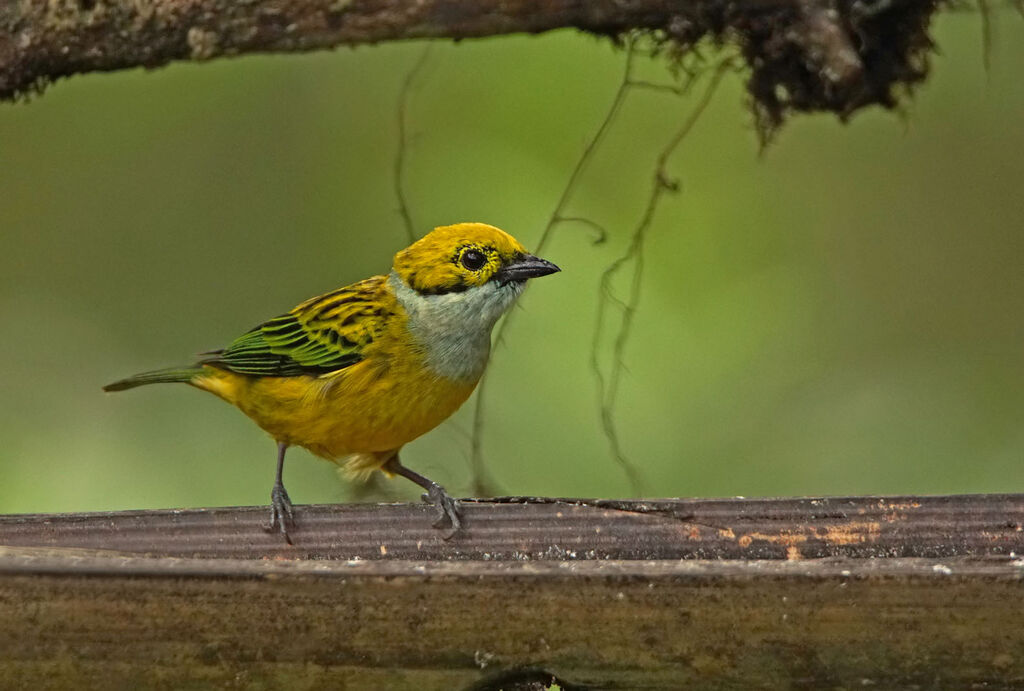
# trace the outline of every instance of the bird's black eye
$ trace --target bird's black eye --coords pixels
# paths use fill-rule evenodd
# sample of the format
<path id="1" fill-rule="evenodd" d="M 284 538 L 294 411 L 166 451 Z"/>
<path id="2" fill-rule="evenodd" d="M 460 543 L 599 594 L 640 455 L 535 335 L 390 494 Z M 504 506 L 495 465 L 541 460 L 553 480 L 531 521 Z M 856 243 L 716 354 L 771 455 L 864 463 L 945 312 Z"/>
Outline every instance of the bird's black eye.
<path id="1" fill-rule="evenodd" d="M 474 271 L 480 270 L 487 263 L 487 257 L 483 252 L 473 249 L 468 249 L 462 253 L 460 261 L 463 267 L 469 270 Z"/>

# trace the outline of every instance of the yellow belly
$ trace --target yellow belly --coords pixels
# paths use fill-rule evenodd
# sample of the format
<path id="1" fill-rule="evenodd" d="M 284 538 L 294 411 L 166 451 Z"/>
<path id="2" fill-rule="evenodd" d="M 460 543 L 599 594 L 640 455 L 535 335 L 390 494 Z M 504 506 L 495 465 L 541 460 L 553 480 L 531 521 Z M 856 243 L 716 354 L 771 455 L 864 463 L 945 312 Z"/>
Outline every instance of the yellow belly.
<path id="1" fill-rule="evenodd" d="M 442 379 L 415 363 L 399 367 L 392 358 L 384 363 L 369 359 L 326 376 L 252 377 L 210 367 L 191 384 L 217 395 L 240 409 L 279 442 L 301 446 L 322 457 L 334 460 L 357 454 L 385 461 L 402 446 L 437 426 L 459 408 L 472 393 L 478 381 L 458 382 Z"/>

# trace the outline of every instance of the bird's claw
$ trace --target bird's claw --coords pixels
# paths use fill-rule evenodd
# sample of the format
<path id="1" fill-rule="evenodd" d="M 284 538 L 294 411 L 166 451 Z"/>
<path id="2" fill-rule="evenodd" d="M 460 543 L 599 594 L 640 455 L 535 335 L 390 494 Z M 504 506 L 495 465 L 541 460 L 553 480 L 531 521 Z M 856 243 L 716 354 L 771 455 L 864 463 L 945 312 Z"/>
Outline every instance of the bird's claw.
<path id="1" fill-rule="evenodd" d="M 446 541 L 459 532 L 462 526 L 460 512 L 459 502 L 448 494 L 444 488 L 434 482 L 430 487 L 427 493 L 423 494 L 422 498 L 424 502 L 432 504 L 437 509 L 437 518 L 433 524 L 435 528 L 442 529 L 447 523 L 451 526 L 450 530 L 443 536 Z"/>
<path id="2" fill-rule="evenodd" d="M 272 532 L 276 527 L 284 537 L 288 544 L 292 544 L 288 531 L 289 527 L 294 524 L 294 510 L 289 496 L 283 485 L 278 484 L 273 487 L 271 494 L 271 518 L 270 523 L 267 529 Z"/>

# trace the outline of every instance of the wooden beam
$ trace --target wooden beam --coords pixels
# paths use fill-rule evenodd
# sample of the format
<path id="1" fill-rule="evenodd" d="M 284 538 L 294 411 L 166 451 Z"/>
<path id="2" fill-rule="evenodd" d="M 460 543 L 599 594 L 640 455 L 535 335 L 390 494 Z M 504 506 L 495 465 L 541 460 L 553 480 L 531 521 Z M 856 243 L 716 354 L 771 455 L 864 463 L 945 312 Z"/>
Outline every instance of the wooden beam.
<path id="1" fill-rule="evenodd" d="M 1011 687 L 1024 681 L 1024 630 L 1015 619 L 1024 601 L 1024 495 L 983 496 L 629 501 L 524 499 L 466 503 L 466 531 L 446 542 L 429 525 L 430 507 L 403 505 L 302 506 L 292 548 L 262 530 L 267 509 L 253 508 L 0 517 L 0 678 L 4 687 L 22 687 L 44 678 L 53 688 L 172 687 L 234 684 L 268 688 L 429 689 L 542 688 L 514 683 L 545 670 L 571 687 L 645 689 L 783 687 Z"/>
<path id="2" fill-rule="evenodd" d="M 431 526 L 432 507 L 412 504 L 366 504 L 298 506 L 292 546 L 264 528 L 270 513 L 266 507 L 245 507 L 51 515 L 0 516 L 0 545 L 96 549 L 155 556 L 237 558 L 477 560 L 678 559 L 765 559 L 937 557 L 1024 554 L 1024 495 L 964 495 L 933 497 L 834 497 L 783 499 L 659 500 L 632 501 L 516 497 L 463 502 L 466 528 L 451 541 Z"/>

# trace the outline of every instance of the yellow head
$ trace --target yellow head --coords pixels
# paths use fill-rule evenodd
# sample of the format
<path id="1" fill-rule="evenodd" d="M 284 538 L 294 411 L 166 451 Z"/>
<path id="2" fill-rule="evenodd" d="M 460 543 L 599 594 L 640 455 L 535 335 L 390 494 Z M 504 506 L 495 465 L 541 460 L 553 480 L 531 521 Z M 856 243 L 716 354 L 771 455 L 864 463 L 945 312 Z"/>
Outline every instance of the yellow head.
<path id="1" fill-rule="evenodd" d="M 491 281 L 521 281 L 559 271 L 556 266 L 528 254 L 523 246 L 509 234 L 493 226 L 480 223 L 461 223 L 438 227 L 418 241 L 395 256 L 394 271 L 406 285 L 422 295 L 436 295 L 465 291 L 471 288 L 483 286 Z"/>
<path id="2" fill-rule="evenodd" d="M 500 229 L 482 223 L 464 223 L 438 228 L 396 255 L 393 270 L 389 281 L 399 303 L 405 309 L 407 330 L 424 354 L 427 367 L 441 378 L 474 383 L 481 376 L 489 354 L 491 329 L 502 314 L 510 308 L 524 289 L 526 280 L 560 271 L 557 266 L 527 253 L 520 243 Z"/>

